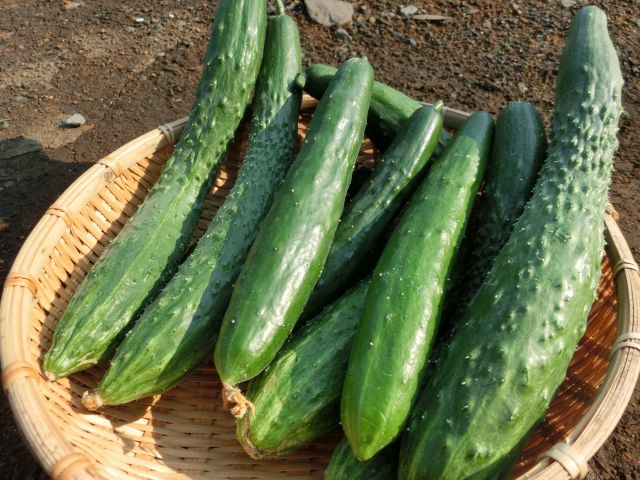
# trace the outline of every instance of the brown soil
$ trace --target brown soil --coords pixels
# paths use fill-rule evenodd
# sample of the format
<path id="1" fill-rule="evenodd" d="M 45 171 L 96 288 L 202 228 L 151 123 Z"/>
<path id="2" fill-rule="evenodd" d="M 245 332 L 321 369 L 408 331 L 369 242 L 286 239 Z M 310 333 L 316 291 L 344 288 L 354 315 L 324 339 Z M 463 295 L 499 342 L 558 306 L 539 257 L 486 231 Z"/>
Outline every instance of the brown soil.
<path id="1" fill-rule="evenodd" d="M 216 3 L 191 0 L 129 0 L 125 5 L 110 1 L 6 0 L 0 6 L 0 282 L 4 279 L 24 240 L 49 205 L 87 168 L 120 145 L 160 125 L 187 115 L 193 98 Z M 345 27 L 353 39 L 349 45 L 333 38 L 333 30 L 311 23 L 301 1 L 285 3 L 300 28 L 305 65 L 319 61 L 337 66 L 351 56 L 366 55 L 375 69 L 376 78 L 423 102 L 443 99 L 448 106 L 466 111 L 485 110 L 495 115 L 511 100 L 526 100 L 538 108 L 548 126 L 552 112 L 555 75 L 570 18 L 584 2 L 566 8 L 558 0 L 534 0 L 517 4 L 502 0 L 411 2 L 426 13 L 452 17 L 450 22 L 431 22 L 400 19 L 397 1 L 355 1 L 355 21 Z M 620 121 L 619 143 L 610 199 L 620 214 L 619 224 L 638 262 L 640 258 L 640 161 L 637 153 L 640 134 L 640 3 L 636 0 L 594 2 L 608 14 L 610 34 L 617 48 L 626 83 L 623 94 L 624 113 Z M 610 439 L 590 462 L 589 479 L 640 479 L 640 445 L 635 435 L 640 434 L 640 391 L 637 387 L 625 414 Z M 20 438 L 6 399 L 0 393 L 0 478 L 18 479 L 46 478 Z M 61 129 L 60 124 L 73 113 L 81 113 L 88 121 L 78 129 Z"/>

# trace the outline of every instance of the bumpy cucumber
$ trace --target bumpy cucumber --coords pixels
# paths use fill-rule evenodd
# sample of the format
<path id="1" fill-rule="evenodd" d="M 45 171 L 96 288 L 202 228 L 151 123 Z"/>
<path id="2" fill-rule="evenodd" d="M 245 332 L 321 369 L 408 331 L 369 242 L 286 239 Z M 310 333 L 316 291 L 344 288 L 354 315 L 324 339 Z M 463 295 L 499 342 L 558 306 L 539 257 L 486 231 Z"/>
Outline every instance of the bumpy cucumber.
<path id="1" fill-rule="evenodd" d="M 369 460 L 365 461 L 359 461 L 353 454 L 346 437 L 343 437 L 332 455 L 328 466 L 324 476 L 324 480 L 396 480 L 397 476 L 400 442 L 397 441 L 385 448 Z"/>
<path id="2" fill-rule="evenodd" d="M 304 309 L 303 318 L 312 318 L 326 305 L 338 297 L 362 275 L 362 264 L 367 262 L 374 266 L 378 255 L 382 238 L 393 220 L 431 165 L 432 154 L 435 149 L 442 126 L 442 119 L 439 112 L 442 105 L 440 101 L 436 108 L 424 106 L 415 111 L 405 125 L 405 129 L 397 136 L 376 166 L 372 174 L 358 193 L 349 203 L 343 213 L 321 275 Z"/>
<path id="3" fill-rule="evenodd" d="M 237 420 L 237 437 L 249 455 L 255 458 L 276 458 L 287 454 L 319 436 L 339 429 L 340 418 L 339 411 L 340 396 L 346 373 L 349 354 L 369 283 L 366 281 L 355 287 L 334 303 L 323 310 L 320 315 L 305 324 L 303 328 L 291 337 L 279 352 L 274 360 L 261 374 L 250 381 L 246 397 L 254 406 L 255 415 L 247 414 Z"/>
<path id="4" fill-rule="evenodd" d="M 589 309 L 596 296 L 604 245 L 602 229 L 613 155 L 617 145 L 617 123 L 621 110 L 621 89 L 623 82 L 615 50 L 608 36 L 605 13 L 591 6 L 580 10 L 571 22 L 559 67 L 548 157 L 542 169 L 531 199 L 462 320 L 462 324 L 438 367 L 433 380 L 415 407 L 402 439 L 400 467 L 400 478 L 457 478 L 492 479 L 509 468 L 532 429 L 543 419 L 552 397 L 563 380 L 576 346 L 585 329 Z"/>
<path id="5" fill-rule="evenodd" d="M 345 196 L 359 148 L 362 142 L 373 81 L 373 71 L 366 58 L 353 58 L 344 63 L 327 90 L 327 94 L 316 109 L 298 157 L 289 171 L 263 224 L 235 286 L 222 326 L 215 351 L 215 364 L 222 380 L 229 386 L 254 377 L 269 364 L 290 333 L 319 276 L 328 252 L 343 209 Z"/>
<path id="6" fill-rule="evenodd" d="M 60 378 L 107 359 L 132 324 L 133 320 L 171 278 L 186 250 L 214 178 L 217 167 L 222 160 L 251 95 L 262 57 L 266 22 L 266 5 L 264 0 L 221 0 L 218 6 L 201 78 L 190 118 L 179 143 L 156 184 L 150 191 L 146 200 L 106 250 L 76 292 L 56 329 L 52 346 L 45 356 L 43 370 L 49 379 Z"/>
<path id="7" fill-rule="evenodd" d="M 388 148 L 397 134 L 403 129 L 403 125 L 416 109 L 420 108 L 421 104 L 398 91 L 382 83 L 375 81 L 373 88 L 365 133 L 379 150 L 383 152 Z M 337 69 L 323 64 L 312 64 L 305 69 L 306 82 L 304 87 L 305 91 L 318 100 L 322 98 Z M 439 143 L 434 156 L 439 156 L 451 138 L 447 131 L 443 129 L 440 133 Z"/>
<path id="8" fill-rule="evenodd" d="M 298 32 L 294 22 L 289 16 L 277 15 L 268 21 L 264 56 L 254 96 L 252 123 L 245 158 L 235 186 L 193 251 L 170 282 L 145 312 L 119 347 L 110 367 L 95 392 L 89 394 L 82 400 L 88 408 L 95 409 L 105 404 L 113 405 L 160 393 L 170 388 L 210 358 L 233 287 L 252 243 L 292 160 L 302 91 L 295 84 L 296 77 L 301 71 L 301 59 Z"/>
<path id="9" fill-rule="evenodd" d="M 486 112 L 476 112 L 468 118 L 412 197 L 410 204 L 393 233 L 375 269 L 352 350 L 341 402 L 341 417 L 344 430 L 355 455 L 359 460 L 367 460 L 397 437 L 408 416 L 419 386 L 440 313 L 444 286 L 456 248 L 460 241 L 485 171 L 493 137 L 494 121 Z"/>
<path id="10" fill-rule="evenodd" d="M 451 328 L 462 315 L 466 307 L 477 291 L 501 249 L 507 241 L 516 222 L 530 198 L 541 167 L 546 157 L 547 142 L 542 120 L 537 110 L 527 102 L 511 102 L 500 112 L 497 118 L 492 150 L 476 221 L 477 227 L 467 255 L 463 263 L 465 268 L 458 271 L 459 275 L 451 277 L 452 287 L 447 289 L 440 328 Z"/>

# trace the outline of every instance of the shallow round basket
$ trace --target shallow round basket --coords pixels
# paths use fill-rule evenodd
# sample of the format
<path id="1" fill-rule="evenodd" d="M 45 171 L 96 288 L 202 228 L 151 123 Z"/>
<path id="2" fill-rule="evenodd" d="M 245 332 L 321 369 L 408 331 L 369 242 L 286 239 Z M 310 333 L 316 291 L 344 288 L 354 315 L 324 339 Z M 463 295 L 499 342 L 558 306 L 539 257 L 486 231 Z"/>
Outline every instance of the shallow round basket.
<path id="1" fill-rule="evenodd" d="M 167 393 L 93 413 L 81 406 L 81 395 L 86 389 L 95 388 L 107 366 L 102 364 L 53 383 L 46 382 L 41 374 L 42 358 L 50 346 L 54 329 L 72 294 L 103 251 L 136 210 L 159 175 L 163 164 L 168 160 L 187 120 L 181 119 L 143 135 L 104 158 L 84 174 L 51 206 L 24 244 L 8 276 L 3 290 L 0 323 L 0 354 L 3 384 L 20 430 L 35 457 L 53 479 L 137 478 L 144 479 L 219 478 L 224 479 L 302 478 L 322 477 L 332 452 L 342 434 L 338 432 L 315 441 L 285 459 L 259 462 L 248 457 L 235 439 L 235 419 L 222 408 L 221 383 L 211 362 Z M 587 330 L 575 353 L 565 381 L 551 405 L 544 424 L 536 430 L 512 472 L 513 478 L 576 479 L 586 475 L 586 464 L 611 433 L 628 404 L 640 370 L 640 280 L 634 260 L 610 210 L 605 217 L 605 233 L 608 246 L 603 256 L 600 288 L 588 320 Z M 245 120 L 219 172 L 193 238 L 201 235 L 233 185 L 243 158 L 249 122 Z M 376 163 L 380 153 L 365 139 L 356 168 L 365 168 Z M 300 140 L 304 136 L 315 101 L 305 96 L 299 126 Z M 445 125 L 458 129 L 468 114 L 444 108 Z"/>

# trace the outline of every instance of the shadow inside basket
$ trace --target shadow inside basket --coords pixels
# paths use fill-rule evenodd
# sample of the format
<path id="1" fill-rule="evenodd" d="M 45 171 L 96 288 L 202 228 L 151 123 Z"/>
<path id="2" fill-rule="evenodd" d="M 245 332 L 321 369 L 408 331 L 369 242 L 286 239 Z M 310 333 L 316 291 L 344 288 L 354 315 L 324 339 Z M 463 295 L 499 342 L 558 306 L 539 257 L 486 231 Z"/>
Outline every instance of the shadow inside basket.
<path id="1" fill-rule="evenodd" d="M 296 477 L 322 476 L 332 453 L 341 436 L 340 432 L 320 438 L 282 460 L 258 461 L 250 458 L 236 439 L 236 425 L 234 417 L 222 407 L 222 384 L 211 361 L 165 394 L 113 407 L 106 407 L 96 414 L 83 408 L 81 397 L 86 390 L 96 388 L 108 365 L 102 364 L 51 383 L 41 382 L 41 389 L 48 402 L 51 416 L 67 440 L 79 451 L 94 459 L 107 477 L 122 477 L 124 473 L 140 478 L 165 478 L 176 473 L 240 478 L 240 472 L 247 470 L 246 478 L 259 478 L 282 475 Z M 66 230 L 53 249 L 41 272 L 37 300 L 33 302 L 31 322 L 31 350 L 39 365 L 50 347 L 55 327 L 75 290 L 104 250 L 143 201 L 172 152 L 172 147 L 165 147 L 150 156 L 143 158 L 96 194 Z M 587 410 L 606 373 L 609 363 L 607 356 L 615 338 L 617 309 L 614 280 L 608 256 L 604 254 L 598 298 L 592 307 L 586 332 L 575 353 L 565 380 L 549 409 L 545 421 L 534 433 L 512 472 L 512 478 L 520 476 L 534 465 L 538 456 L 569 434 Z M 193 237 L 194 242 L 203 233 L 236 180 L 248 136 L 249 121 L 246 117 L 215 179 Z M 372 168 L 381 155 L 369 140 L 365 139 L 355 168 Z M 302 112 L 299 124 L 299 144 L 304 136 L 312 111 Z"/>

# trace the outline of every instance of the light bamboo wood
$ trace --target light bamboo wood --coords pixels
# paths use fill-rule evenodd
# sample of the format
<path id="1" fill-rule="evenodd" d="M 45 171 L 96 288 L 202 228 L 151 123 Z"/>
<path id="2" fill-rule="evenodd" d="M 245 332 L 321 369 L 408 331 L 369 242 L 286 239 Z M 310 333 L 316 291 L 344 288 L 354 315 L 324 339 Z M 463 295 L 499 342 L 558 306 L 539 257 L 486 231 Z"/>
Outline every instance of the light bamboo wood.
<path id="1" fill-rule="evenodd" d="M 144 199 L 170 155 L 188 119 L 180 119 L 141 136 L 102 159 L 65 191 L 34 228 L 16 259 L 5 284 L 0 309 L 0 359 L 3 370 L 3 384 L 19 428 L 35 458 L 54 479 L 167 479 L 212 478 L 254 479 L 287 477 L 302 479 L 321 478 L 340 433 L 321 438 L 283 460 L 257 461 L 249 458 L 235 439 L 235 421 L 228 412 L 222 410 L 221 385 L 211 362 L 165 394 L 92 413 L 84 409 L 79 399 L 86 389 L 95 387 L 107 367 L 103 364 L 50 384 L 42 378 L 40 368 L 44 353 L 50 346 L 54 329 L 71 296 L 105 248 Z M 610 435 L 628 403 L 640 370 L 640 351 L 628 346 L 620 349 L 609 362 L 608 355 L 617 337 L 628 332 L 640 332 L 640 279 L 633 269 L 633 258 L 612 216 L 607 214 L 605 223 L 608 246 L 602 265 L 603 274 L 598 295 L 589 317 L 587 331 L 576 352 L 559 395 L 551 404 L 545 423 L 535 432 L 513 471 L 513 479 L 571 479 L 570 472 L 580 472 L 580 466 L 538 457 L 561 441 L 571 445 L 554 456 L 561 459 L 575 451 L 587 461 Z M 217 175 L 193 239 L 200 237 L 235 182 L 248 136 L 248 123 L 246 119 Z M 381 155 L 367 139 L 360 152 L 357 168 L 371 168 Z M 299 126 L 299 142 L 303 139 L 315 100 L 305 96 Z M 444 112 L 445 123 L 452 128 L 459 127 L 468 114 L 449 109 Z M 631 261 L 614 278 L 613 268 L 623 259 Z"/>

